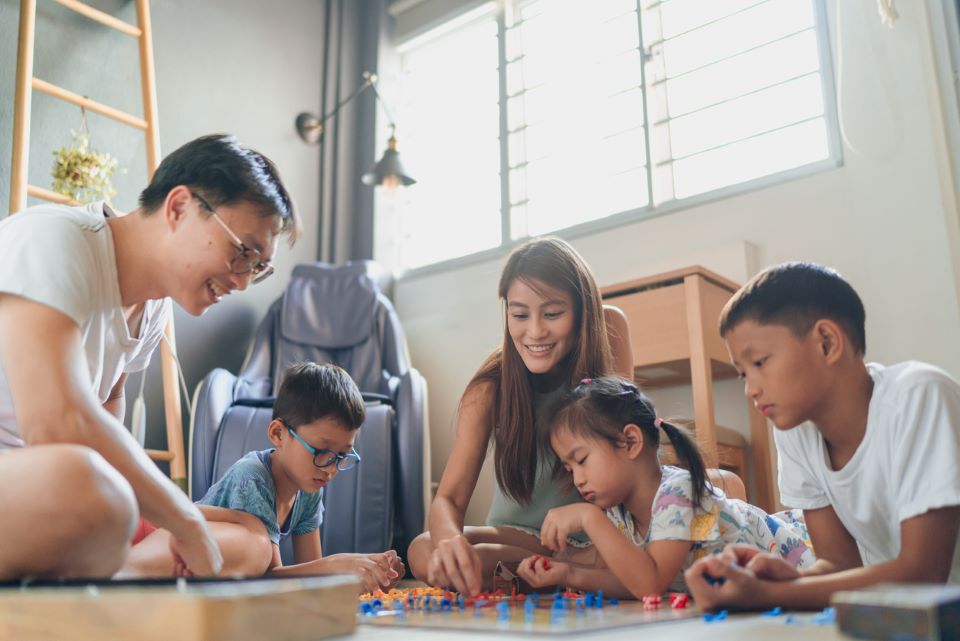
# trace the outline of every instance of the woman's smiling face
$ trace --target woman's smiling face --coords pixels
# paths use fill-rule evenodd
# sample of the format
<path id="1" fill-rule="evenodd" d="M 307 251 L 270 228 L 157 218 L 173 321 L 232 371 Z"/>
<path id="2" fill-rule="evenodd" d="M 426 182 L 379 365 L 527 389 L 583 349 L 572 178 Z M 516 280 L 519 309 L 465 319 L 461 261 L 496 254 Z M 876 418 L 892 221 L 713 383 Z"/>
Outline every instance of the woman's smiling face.
<path id="1" fill-rule="evenodd" d="M 527 282 L 517 277 L 511 284 L 508 290 L 506 300 L 507 327 L 515 348 L 529 371 L 534 374 L 545 374 L 550 372 L 570 353 L 575 341 L 575 317 L 574 302 L 568 293 L 551 287 L 540 281 Z"/>

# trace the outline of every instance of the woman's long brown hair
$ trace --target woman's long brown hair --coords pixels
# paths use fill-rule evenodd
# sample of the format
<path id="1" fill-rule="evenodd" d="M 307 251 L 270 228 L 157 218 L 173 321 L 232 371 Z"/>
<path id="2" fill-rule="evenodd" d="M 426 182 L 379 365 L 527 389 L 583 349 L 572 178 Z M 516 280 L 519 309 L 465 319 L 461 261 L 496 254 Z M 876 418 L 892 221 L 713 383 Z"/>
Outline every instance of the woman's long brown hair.
<path id="1" fill-rule="evenodd" d="M 543 445 L 537 438 L 533 408 L 534 398 L 531 377 L 513 343 L 506 320 L 507 293 L 514 281 L 520 279 L 539 294 L 544 286 L 565 292 L 572 298 L 575 316 L 574 331 L 576 338 L 570 352 L 557 366 L 566 370 L 561 377 L 563 387 L 569 388 L 584 377 L 598 377 L 612 372 L 612 361 L 605 324 L 601 297 L 595 279 L 582 257 L 566 241 L 553 237 L 529 240 L 511 253 L 501 274 L 498 291 L 504 310 L 504 336 L 502 345 L 485 360 L 466 387 L 468 392 L 477 384 L 491 382 L 495 391 L 489 419 L 494 421 L 493 435 L 496 479 L 505 493 L 520 503 L 529 503 L 533 491 L 538 460 Z"/>

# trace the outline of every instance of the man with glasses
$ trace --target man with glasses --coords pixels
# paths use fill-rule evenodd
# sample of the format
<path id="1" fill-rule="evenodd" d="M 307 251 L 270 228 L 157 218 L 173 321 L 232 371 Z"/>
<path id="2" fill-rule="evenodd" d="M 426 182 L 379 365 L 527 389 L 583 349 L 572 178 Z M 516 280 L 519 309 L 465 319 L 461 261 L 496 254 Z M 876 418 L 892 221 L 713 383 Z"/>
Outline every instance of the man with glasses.
<path id="1" fill-rule="evenodd" d="M 202 505 L 255 516 L 265 529 L 262 539 L 273 552 L 258 571 L 281 574 L 355 573 L 360 577 L 364 590 L 389 589 L 403 576 L 404 568 L 394 550 L 372 554 L 336 554 L 323 557 L 319 528 L 324 519 L 323 490 L 338 474 L 360 464 L 361 458 L 354 448 L 355 437 L 365 418 L 364 401 L 354 382 L 344 370 L 336 366 L 305 362 L 290 367 L 284 374 L 273 408 L 273 418 L 265 430 L 273 445 L 271 449 L 250 452 L 234 463 L 198 502 Z M 122 572 L 127 576 L 156 576 L 169 574 L 174 562 L 171 558 L 168 532 L 159 530 L 134 547 Z M 279 549 L 281 540 L 292 538 L 295 564 L 283 567 Z M 329 518 L 356 519 L 356 514 L 327 514 Z"/>
<path id="2" fill-rule="evenodd" d="M 295 240 L 299 227 L 290 198 L 270 160 L 226 135 L 214 135 L 191 141 L 165 158 L 140 196 L 138 209 L 122 217 L 103 202 L 80 207 L 46 205 L 29 208 L 0 222 L 0 488 L 0 580 L 23 577 L 111 576 L 123 565 L 138 514 L 171 533 L 170 547 L 183 573 L 203 575 L 246 570 L 247 559 L 218 544 L 204 515 L 152 462 L 122 424 L 126 375 L 144 369 L 160 342 L 173 299 L 190 314 L 200 315 L 224 296 L 269 276 L 279 234 Z"/>

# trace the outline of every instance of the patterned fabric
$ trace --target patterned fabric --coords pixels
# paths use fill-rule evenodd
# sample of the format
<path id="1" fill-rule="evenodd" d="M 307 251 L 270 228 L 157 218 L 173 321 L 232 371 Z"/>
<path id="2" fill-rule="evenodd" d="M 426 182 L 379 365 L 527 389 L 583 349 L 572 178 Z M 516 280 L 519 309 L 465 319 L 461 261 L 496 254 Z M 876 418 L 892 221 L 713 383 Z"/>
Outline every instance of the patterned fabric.
<path id="1" fill-rule="evenodd" d="M 644 548 L 652 542 L 660 540 L 690 541 L 692 545 L 684 564 L 683 570 L 707 554 L 720 552 L 728 544 L 747 544 L 780 557 L 799 569 L 810 567 L 816 561 L 801 510 L 790 510 L 769 515 L 759 508 L 740 500 L 728 498 L 720 489 L 714 489 L 714 494 L 706 493 L 700 506 L 694 510 L 692 499 L 692 481 L 688 470 L 663 465 L 661 483 L 653 502 L 650 526 L 646 533 L 639 532 L 633 517 L 622 504 L 607 510 L 607 516 L 621 532 L 638 546 Z M 671 590 L 686 591 L 682 571 L 671 585 Z"/>

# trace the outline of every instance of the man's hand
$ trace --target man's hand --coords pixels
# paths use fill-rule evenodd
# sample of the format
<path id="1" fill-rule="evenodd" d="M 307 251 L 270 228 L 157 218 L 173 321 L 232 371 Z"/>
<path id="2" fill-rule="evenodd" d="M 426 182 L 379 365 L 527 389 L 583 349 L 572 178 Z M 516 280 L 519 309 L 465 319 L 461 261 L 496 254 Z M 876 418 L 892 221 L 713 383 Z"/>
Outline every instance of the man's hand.
<path id="1" fill-rule="evenodd" d="M 189 525 L 183 531 L 176 534 L 171 531 L 170 542 L 170 549 L 174 559 L 174 575 L 179 576 L 211 576 L 220 574 L 223 564 L 223 558 L 218 545 L 211 535 L 205 519 L 197 510 L 197 519 L 188 520 Z"/>

